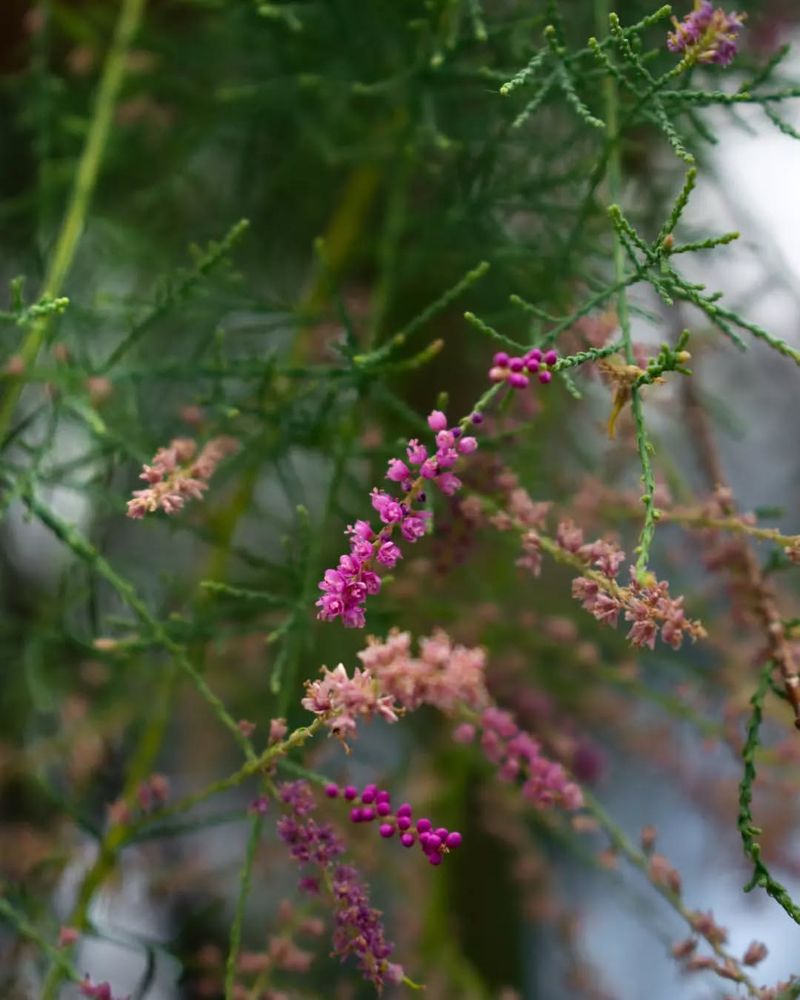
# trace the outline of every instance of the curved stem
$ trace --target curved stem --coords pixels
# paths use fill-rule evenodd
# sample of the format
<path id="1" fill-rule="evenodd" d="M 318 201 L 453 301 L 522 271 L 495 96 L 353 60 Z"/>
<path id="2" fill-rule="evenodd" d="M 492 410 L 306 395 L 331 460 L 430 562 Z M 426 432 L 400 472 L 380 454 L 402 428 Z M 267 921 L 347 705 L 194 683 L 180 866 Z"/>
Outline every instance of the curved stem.
<path id="1" fill-rule="evenodd" d="M 755 758 L 760 742 L 760 729 L 763 717 L 763 708 L 775 664 L 770 660 L 762 671 L 756 690 L 751 698 L 752 713 L 748 723 L 746 740 L 742 752 L 744 771 L 739 787 L 739 809 L 737 825 L 741 835 L 744 851 L 754 865 L 753 874 L 744 891 L 750 891 L 757 885 L 763 888 L 784 910 L 796 923 L 800 924 L 800 906 L 795 904 L 786 888 L 772 876 L 761 858 L 761 846 L 756 839 L 761 830 L 754 825 L 752 813 L 753 786 L 756 778 Z"/>
<path id="2" fill-rule="evenodd" d="M 140 26 L 147 0 L 122 0 L 113 36 L 99 83 L 92 117 L 86 139 L 76 171 L 70 196 L 41 292 L 40 299 L 58 297 L 71 266 L 83 231 L 111 129 L 116 104 L 123 83 L 128 52 Z M 23 342 L 20 353 L 26 367 L 34 363 L 47 337 L 51 318 L 49 313 L 35 322 Z M 4 439 L 24 383 L 24 374 L 10 382 L 0 405 L 0 440 Z"/>

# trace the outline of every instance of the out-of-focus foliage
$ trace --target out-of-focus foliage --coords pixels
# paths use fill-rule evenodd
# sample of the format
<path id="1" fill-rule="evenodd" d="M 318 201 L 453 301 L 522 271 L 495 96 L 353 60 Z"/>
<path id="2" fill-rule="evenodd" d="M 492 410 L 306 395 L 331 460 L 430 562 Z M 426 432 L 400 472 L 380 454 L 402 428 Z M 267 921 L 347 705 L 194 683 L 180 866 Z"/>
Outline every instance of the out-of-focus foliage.
<path id="1" fill-rule="evenodd" d="M 744 349 L 737 373 L 780 362 L 775 394 L 796 392 L 798 349 L 704 282 L 704 254 L 726 255 L 736 234 L 694 222 L 697 177 L 709 178 L 715 137 L 750 113 L 790 136 L 796 86 L 775 43 L 794 14 L 753 2 L 739 56 L 728 70 L 667 51 L 668 13 L 649 4 L 473 0 L 66 2 L 3 5 L 0 277 L 10 289 L 2 317 L 0 620 L 0 992 L 52 998 L 85 971 L 135 996 L 368 996 L 374 989 L 332 958 L 306 903 L 278 906 L 295 888 L 275 827 L 278 779 L 377 781 L 463 833 L 463 843 L 436 869 L 332 815 L 369 879 L 404 971 L 434 998 L 605 996 L 571 917 L 582 898 L 560 874 L 632 862 L 707 950 L 711 985 L 733 979 L 749 997 L 797 995 L 767 991 L 698 912 L 704 900 L 683 901 L 674 870 L 646 839 L 641 851 L 595 801 L 631 754 L 699 796 L 724 830 L 737 824 L 729 792 L 741 776 L 739 826 L 758 881 L 796 922 L 799 913 L 760 853 L 780 861 L 796 819 L 782 792 L 795 777 L 796 621 L 787 610 L 799 540 L 739 511 L 713 441 L 727 411 L 701 377 Z M 334 739 L 267 748 L 270 720 L 286 719 L 290 734 L 309 724 L 302 683 L 341 661 L 351 673 L 366 634 L 316 619 L 319 579 L 346 548 L 345 526 L 373 514 L 368 493 L 409 438 L 430 438 L 425 416 L 436 407 L 465 418 L 485 392 L 495 350 L 558 349 L 552 383 L 487 399 L 478 453 L 462 458 L 463 493 L 428 495 L 429 531 L 388 574 L 368 606 L 367 633 L 449 631 L 459 642 L 488 649 L 488 689 L 586 789 L 585 809 L 573 817 L 529 807 L 474 749 L 453 744 L 450 722 L 426 707 L 396 726 L 363 726 L 348 758 Z M 616 633 L 584 612 L 570 594 L 585 557 L 563 541 L 568 521 L 623 546 L 646 588 L 665 578 L 709 637 L 680 649 L 632 650 L 625 639 L 641 595 L 622 576 L 609 592 L 623 613 Z M 183 438 L 229 442 L 201 501 L 129 520 L 125 505 L 157 450 Z M 528 542 L 545 560 L 541 578 L 517 566 L 523 519 L 504 525 L 515 486 L 555 505 L 550 526 Z M 679 739 L 692 749 L 712 740 L 724 764 L 675 775 L 661 748 Z M 273 942 L 303 932 L 316 942 L 309 970 Z M 757 756 L 769 825 L 750 812 Z M 555 950 L 567 968 L 542 977 L 531 969 Z M 764 710 L 778 735 L 760 755 Z M 179 807 L 162 806 L 164 773 Z M 735 841 L 730 856 L 749 878 Z"/>

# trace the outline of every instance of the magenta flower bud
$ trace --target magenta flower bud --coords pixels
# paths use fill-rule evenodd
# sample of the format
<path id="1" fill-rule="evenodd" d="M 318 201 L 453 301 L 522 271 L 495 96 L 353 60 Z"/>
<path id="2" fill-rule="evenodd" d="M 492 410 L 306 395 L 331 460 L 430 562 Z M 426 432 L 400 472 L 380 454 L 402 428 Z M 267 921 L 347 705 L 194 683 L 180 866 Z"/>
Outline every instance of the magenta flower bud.
<path id="1" fill-rule="evenodd" d="M 438 450 L 443 450 L 452 448 L 455 442 L 455 439 L 452 433 L 448 430 L 444 430 L 436 433 L 436 442 Z"/>
<path id="2" fill-rule="evenodd" d="M 377 802 L 385 801 L 386 802 L 390 801 L 391 795 L 388 790 L 382 789 L 377 792 L 376 799 Z"/>
<path id="3" fill-rule="evenodd" d="M 372 807 L 368 806 L 361 809 L 361 817 L 363 821 L 367 822 L 372 821 L 375 817 L 375 811 Z"/>
<path id="4" fill-rule="evenodd" d="M 402 482 L 410 477 L 410 471 L 404 462 L 398 459 L 390 459 L 388 465 L 388 470 L 386 474 L 386 478 L 395 482 Z"/>
<path id="5" fill-rule="evenodd" d="M 352 800 L 357 798 L 357 790 L 353 785 L 349 785 L 344 788 L 343 795 L 346 800 Z"/>
<path id="6" fill-rule="evenodd" d="M 375 784 L 370 784 L 364 787 L 361 797 L 362 803 L 369 804 L 376 800 L 377 788 Z"/>
<path id="7" fill-rule="evenodd" d="M 528 377 L 520 373 L 512 373 L 508 378 L 509 385 L 516 389 L 524 389 L 529 385 L 529 381 Z"/>
<path id="8" fill-rule="evenodd" d="M 449 831 L 445 827 L 440 827 L 435 830 L 435 835 L 444 843 L 446 840 Z"/>
<path id="9" fill-rule="evenodd" d="M 535 374 L 539 369 L 539 362 L 534 360 L 528 360 L 526 363 L 526 367 L 527 371 L 531 374 Z"/>
<path id="10" fill-rule="evenodd" d="M 333 783 L 328 783 L 325 787 L 325 792 L 326 796 L 330 798 L 334 798 L 338 797 L 339 789 L 337 785 Z"/>
<path id="11" fill-rule="evenodd" d="M 390 541 L 386 541 L 379 546 L 375 555 L 378 562 L 382 565 L 390 569 L 394 567 L 399 559 L 402 558 L 402 553 L 399 547 L 394 543 Z"/>
<path id="12" fill-rule="evenodd" d="M 429 832 L 433 828 L 430 820 L 426 818 L 422 818 L 418 820 L 416 826 L 417 830 L 420 834 Z M 398 813 L 399 816 L 399 810 Z"/>
<path id="13" fill-rule="evenodd" d="M 475 437 L 467 436 L 460 439 L 458 443 L 458 451 L 463 454 L 469 454 L 473 452 L 477 449 L 478 445 L 477 439 Z"/>
<path id="14" fill-rule="evenodd" d="M 402 803 L 398 808 L 396 813 L 398 817 L 404 815 L 411 816 L 412 812 L 412 806 L 408 803 Z"/>
<path id="15" fill-rule="evenodd" d="M 435 834 L 428 834 L 424 846 L 426 853 L 431 852 L 438 851 L 442 844 L 442 840 Z M 422 838 L 420 838 L 420 839 L 422 843 Z"/>
<path id="16" fill-rule="evenodd" d="M 472 424 L 477 426 L 483 423 L 484 418 L 483 414 L 479 411 L 474 411 L 470 417 Z"/>
<path id="17" fill-rule="evenodd" d="M 441 854 L 437 853 L 433 853 L 428 855 L 428 859 L 430 864 L 437 866 L 442 863 L 442 858 Z"/>
<path id="18" fill-rule="evenodd" d="M 509 355 L 505 352 L 498 352 L 493 356 L 493 361 L 494 365 L 502 368 L 508 366 L 509 362 Z"/>
<path id="19" fill-rule="evenodd" d="M 450 849 L 454 849 L 461 845 L 462 839 L 462 835 L 456 831 L 448 833 L 446 840 L 446 846 Z"/>
<path id="20" fill-rule="evenodd" d="M 552 349 L 547 351 L 544 355 L 543 360 L 547 365 L 551 365 L 555 364 L 558 359 L 558 353 Z"/>
<path id="21" fill-rule="evenodd" d="M 543 357 L 543 353 L 539 348 L 534 348 L 526 354 L 526 361 L 530 361 L 537 362 L 541 361 Z"/>
<path id="22" fill-rule="evenodd" d="M 431 430 L 435 432 L 441 431 L 447 429 L 447 419 L 445 414 L 439 410 L 435 410 L 430 413 L 427 419 L 428 424 Z"/>
<path id="23" fill-rule="evenodd" d="M 363 818 L 363 812 L 361 807 L 354 807 L 350 813 L 350 818 L 352 822 L 357 823 L 361 822 Z"/>
<path id="24" fill-rule="evenodd" d="M 380 836 L 384 838 L 391 838 L 394 834 L 394 826 L 390 823 L 384 823 L 380 825 L 379 830 Z"/>
<path id="25" fill-rule="evenodd" d="M 414 834 L 408 832 L 404 832 L 400 837 L 400 842 L 404 847 L 409 848 L 413 846 L 415 842 Z"/>
<path id="26" fill-rule="evenodd" d="M 415 465 L 421 464 L 427 457 L 427 450 L 426 446 L 420 444 L 417 439 L 413 439 L 408 442 L 407 453 L 410 462 Z"/>
<path id="27" fill-rule="evenodd" d="M 512 372 L 521 372 L 524 366 L 524 362 L 522 358 L 518 357 L 515 357 L 510 360 L 509 367 Z"/>
<path id="28" fill-rule="evenodd" d="M 541 384 L 545 384 L 549 383 L 552 379 L 552 372 L 547 370 L 539 372 L 538 379 Z"/>
<path id="29" fill-rule="evenodd" d="M 405 831 L 409 829 L 411 825 L 411 818 L 407 815 L 397 815 L 397 826 L 401 831 Z"/>
<path id="30" fill-rule="evenodd" d="M 422 476 L 427 479 L 434 479 L 438 473 L 438 463 L 435 457 L 431 457 L 424 461 L 421 466 L 419 471 Z"/>
<path id="31" fill-rule="evenodd" d="M 432 835 L 426 832 L 419 833 L 419 840 L 421 845 L 423 849 L 427 849 L 427 845 L 429 840 Z"/>
<path id="32" fill-rule="evenodd" d="M 388 802 L 384 801 L 379 801 L 376 806 L 376 811 L 379 816 L 383 817 L 391 814 L 391 806 Z"/>

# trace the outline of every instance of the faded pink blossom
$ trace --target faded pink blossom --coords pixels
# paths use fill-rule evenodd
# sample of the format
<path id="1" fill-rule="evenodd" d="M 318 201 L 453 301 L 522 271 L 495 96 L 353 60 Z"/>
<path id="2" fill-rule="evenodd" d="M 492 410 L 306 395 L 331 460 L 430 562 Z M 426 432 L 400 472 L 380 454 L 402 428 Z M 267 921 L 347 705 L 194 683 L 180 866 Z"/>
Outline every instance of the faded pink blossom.
<path id="1" fill-rule="evenodd" d="M 287 721 L 283 718 L 274 718 L 270 720 L 269 729 L 268 741 L 270 745 L 280 742 L 285 738 L 288 732 Z"/>
<path id="2" fill-rule="evenodd" d="M 362 663 L 378 680 L 383 691 L 391 695 L 405 709 L 414 710 L 423 704 L 428 704 L 447 714 L 452 714 L 461 707 L 477 710 L 489 703 L 485 682 L 486 654 L 482 648 L 469 648 L 453 643 L 449 636 L 441 630 L 419 640 L 419 652 L 416 657 L 411 652 L 411 633 L 392 630 L 385 641 L 370 636 L 367 647 L 357 654 Z"/>
<path id="3" fill-rule="evenodd" d="M 748 946 L 742 960 L 743 964 L 747 965 L 754 966 L 761 962 L 767 956 L 768 952 L 766 945 L 760 942 L 754 941 Z"/>
<path id="4" fill-rule="evenodd" d="M 140 477 L 149 484 L 148 488 L 134 491 L 133 498 L 128 501 L 128 517 L 138 519 L 161 508 L 167 514 L 174 514 L 183 507 L 187 499 L 201 499 L 208 486 L 208 481 L 222 459 L 238 450 L 239 445 L 233 438 L 221 436 L 209 441 L 195 459 L 197 446 L 194 440 L 187 438 L 174 439 L 167 448 L 161 448 L 154 457 L 151 465 L 145 465 Z"/>
<path id="5" fill-rule="evenodd" d="M 390 693 L 383 692 L 380 684 L 369 671 L 356 668 L 351 678 L 342 663 L 332 671 L 323 666 L 321 671 L 323 675 L 322 680 L 306 682 L 306 694 L 301 703 L 309 711 L 323 718 L 331 733 L 343 739 L 356 734 L 358 717 L 371 718 L 377 714 L 390 722 L 396 722 L 400 708 Z"/>

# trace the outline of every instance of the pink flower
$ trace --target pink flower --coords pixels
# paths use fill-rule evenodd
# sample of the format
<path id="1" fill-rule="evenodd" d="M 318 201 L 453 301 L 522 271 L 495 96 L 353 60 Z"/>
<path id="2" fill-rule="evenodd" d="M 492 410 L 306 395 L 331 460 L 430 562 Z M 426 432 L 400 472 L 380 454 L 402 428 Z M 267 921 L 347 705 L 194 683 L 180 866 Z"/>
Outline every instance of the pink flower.
<path id="1" fill-rule="evenodd" d="M 427 419 L 428 424 L 432 431 L 437 432 L 444 430 L 447 426 L 447 419 L 444 413 L 438 410 L 433 410 Z"/>
<path id="2" fill-rule="evenodd" d="M 378 715 L 390 722 L 397 722 L 399 708 L 390 694 L 384 693 L 369 671 L 356 668 L 352 677 L 348 677 L 344 664 L 340 664 L 332 671 L 323 666 L 321 681 L 306 681 L 306 694 L 301 703 L 307 710 L 323 718 L 331 733 L 341 738 L 356 734 L 357 725 L 356 720 L 359 716 L 369 718 Z"/>
<path id="3" fill-rule="evenodd" d="M 350 536 L 350 553 L 340 558 L 337 570 L 327 570 L 319 584 L 323 594 L 316 602 L 319 620 L 330 621 L 340 618 L 346 627 L 363 627 L 366 618 L 365 605 L 366 597 L 378 593 L 382 583 L 374 570 L 376 565 L 392 569 L 403 554 L 392 540 L 392 534 L 398 524 L 404 540 L 413 544 L 426 533 L 426 523 L 432 515 L 427 511 L 414 509 L 414 502 L 424 503 L 426 499 L 423 489 L 426 480 L 435 481 L 445 495 L 453 495 L 461 486 L 460 478 L 447 470 L 457 462 L 460 453 L 469 454 L 478 446 L 475 438 L 464 438 L 461 426 L 448 429 L 446 415 L 437 410 L 430 415 L 428 422 L 436 434 L 437 451 L 430 457 L 426 448 L 415 439 L 410 440 L 406 451 L 410 463 L 419 467 L 415 478 L 405 462 L 397 458 L 390 459 L 386 478 L 398 484 L 404 493 L 402 498 L 395 497 L 383 490 L 375 488 L 370 492 L 371 502 L 383 525 L 376 533 L 366 521 L 359 521 L 345 532 Z"/>
<path id="4" fill-rule="evenodd" d="M 127 504 L 128 517 L 138 519 L 161 508 L 167 514 L 174 514 L 183 507 L 186 500 L 202 498 L 210 478 L 221 460 L 238 449 L 238 443 L 230 437 L 219 437 L 210 440 L 195 460 L 196 444 L 192 439 L 174 439 L 168 447 L 160 449 L 154 457 L 152 465 L 145 465 L 139 477 L 149 483 L 148 489 L 134 491 L 133 497 Z"/>

